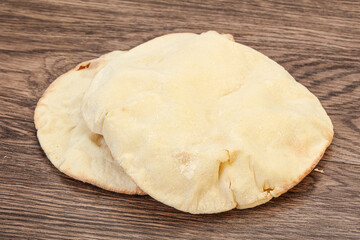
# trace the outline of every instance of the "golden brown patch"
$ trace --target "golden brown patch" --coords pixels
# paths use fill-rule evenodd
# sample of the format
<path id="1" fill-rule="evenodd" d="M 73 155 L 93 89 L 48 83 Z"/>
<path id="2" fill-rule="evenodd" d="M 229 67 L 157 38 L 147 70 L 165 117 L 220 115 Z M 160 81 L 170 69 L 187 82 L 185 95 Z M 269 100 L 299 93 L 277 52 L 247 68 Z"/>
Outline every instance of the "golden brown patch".
<path id="1" fill-rule="evenodd" d="M 103 137 L 101 137 L 103 136 L 98 134 L 92 133 L 90 136 L 90 140 L 98 146 L 101 146 L 101 141 Z"/>
<path id="2" fill-rule="evenodd" d="M 183 152 L 179 153 L 175 155 L 176 159 L 181 163 L 179 164 L 186 165 L 188 162 L 189 164 L 190 158 L 190 154 L 186 152 Z"/>
<path id="3" fill-rule="evenodd" d="M 78 67 L 79 68 L 75 70 L 78 71 L 84 69 L 89 68 L 90 64 L 90 62 L 89 62 L 85 65 L 81 65 Z"/>

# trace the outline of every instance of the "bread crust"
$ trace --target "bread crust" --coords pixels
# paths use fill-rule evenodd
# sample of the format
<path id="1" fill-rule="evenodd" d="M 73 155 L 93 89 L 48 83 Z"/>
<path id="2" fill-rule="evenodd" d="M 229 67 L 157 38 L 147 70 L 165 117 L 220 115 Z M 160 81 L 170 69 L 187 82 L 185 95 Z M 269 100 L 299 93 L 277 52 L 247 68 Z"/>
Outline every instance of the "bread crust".
<path id="1" fill-rule="evenodd" d="M 45 145 L 41 141 L 38 132 L 37 136 L 40 144 L 44 152 L 50 161 L 57 169 L 65 174 L 70 177 L 83 182 L 88 183 L 106 190 L 114 192 L 135 195 L 148 195 L 137 186 L 134 190 L 127 189 L 126 187 L 116 187 L 104 184 L 93 178 L 89 178 L 84 174 L 78 173 L 74 174 L 71 170 L 67 169 L 60 170 L 61 163 L 55 162 L 61 158 L 59 155 L 51 154 Z M 41 128 L 41 117 L 40 108 L 46 105 L 44 102 L 47 98 L 58 86 L 61 82 L 68 77 L 75 71 L 83 71 L 89 68 L 97 68 L 97 66 L 105 63 L 107 61 L 104 59 L 107 55 L 107 54 L 98 58 L 83 62 L 79 64 L 74 68 L 58 77 L 57 79 L 53 81 L 45 91 L 42 96 L 39 100 L 35 108 L 34 115 L 34 124 L 37 131 Z"/>

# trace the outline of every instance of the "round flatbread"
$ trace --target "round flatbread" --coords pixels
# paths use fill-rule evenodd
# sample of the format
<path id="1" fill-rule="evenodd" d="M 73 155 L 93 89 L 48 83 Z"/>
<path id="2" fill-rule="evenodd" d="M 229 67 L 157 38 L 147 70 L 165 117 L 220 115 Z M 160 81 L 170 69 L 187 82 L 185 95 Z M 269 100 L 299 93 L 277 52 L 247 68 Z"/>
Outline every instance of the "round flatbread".
<path id="1" fill-rule="evenodd" d="M 282 67 L 262 54 L 246 46 L 236 43 L 227 35 L 221 35 L 215 32 L 208 32 L 200 35 L 192 34 L 174 34 L 164 36 L 143 44 L 112 60 L 95 78 L 83 100 L 83 115 L 89 127 L 103 135 L 114 157 L 138 186 L 154 198 L 180 210 L 192 213 L 213 213 L 225 211 L 235 208 L 248 208 L 264 203 L 285 192 L 303 179 L 317 164 L 333 137 L 333 127 L 330 119 L 316 97 L 300 84 Z"/>
<path id="2" fill-rule="evenodd" d="M 144 194 L 124 171 L 118 163 L 114 161 L 108 148 L 102 136 L 91 132 L 87 127 L 84 121 L 80 110 L 83 95 L 98 71 L 105 66 L 107 62 L 116 56 L 123 53 L 119 51 L 114 51 L 99 58 L 79 64 L 76 68 L 61 76 L 53 82 L 45 92 L 39 101 L 35 110 L 34 120 L 38 138 L 42 148 L 54 166 L 64 173 L 76 179 L 93 184 L 107 190 L 123 193 L 132 194 Z"/>

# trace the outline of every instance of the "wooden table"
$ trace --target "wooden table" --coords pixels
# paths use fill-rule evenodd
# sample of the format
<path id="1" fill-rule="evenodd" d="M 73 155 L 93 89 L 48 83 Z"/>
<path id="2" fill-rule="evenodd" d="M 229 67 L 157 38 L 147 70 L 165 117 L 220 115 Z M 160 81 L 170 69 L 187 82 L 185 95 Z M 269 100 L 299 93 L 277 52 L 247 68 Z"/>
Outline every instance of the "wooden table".
<path id="1" fill-rule="evenodd" d="M 123 239 L 127 238 L 150 239 L 266 239 L 270 238 L 293 239 L 327 238 L 342 239 L 360 239 L 360 1 L 234 1 L 146 1 L 142 2 L 109 0 L 105 1 L 87 1 L 69 0 L 55 1 L 1 0 L 0 5 L 0 210 L 0 239 Z M 215 215 L 192 215 L 180 212 L 156 201 L 147 196 L 131 196 L 109 192 L 72 179 L 61 173 L 48 161 L 38 143 L 33 122 L 33 112 L 36 104 L 43 92 L 56 77 L 72 68 L 78 63 L 116 49 L 125 50 L 162 34 L 178 32 L 202 32 L 208 30 L 234 34 L 235 40 L 260 51 L 284 66 L 296 79 L 307 87 L 319 98 L 333 121 L 335 134 L 333 142 L 318 166 L 324 173 L 314 171 L 298 185 L 282 196 L 256 208 L 244 210 L 235 210 Z"/>

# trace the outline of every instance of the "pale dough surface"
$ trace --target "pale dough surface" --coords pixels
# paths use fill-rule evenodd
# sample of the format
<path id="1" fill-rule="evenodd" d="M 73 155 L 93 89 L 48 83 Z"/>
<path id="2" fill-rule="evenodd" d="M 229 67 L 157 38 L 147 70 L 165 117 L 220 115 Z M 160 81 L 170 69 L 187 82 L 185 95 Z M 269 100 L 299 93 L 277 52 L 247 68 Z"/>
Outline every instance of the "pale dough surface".
<path id="1" fill-rule="evenodd" d="M 42 147 L 52 164 L 62 172 L 76 179 L 87 182 L 105 189 L 117 192 L 131 194 L 144 194 L 124 171 L 120 165 L 113 159 L 109 150 L 102 136 L 91 132 L 86 125 L 84 121 L 80 110 L 83 96 L 97 72 L 101 69 L 114 57 L 123 53 L 119 51 L 114 51 L 96 59 L 82 63 L 67 73 L 61 76 L 52 83 L 39 101 L 35 110 L 35 114 L 34 118 L 37 131 L 37 136 Z"/>
<path id="2" fill-rule="evenodd" d="M 264 203 L 285 192 L 296 184 L 311 171 L 320 159 L 333 138 L 333 127 L 330 119 L 316 97 L 302 85 L 295 81 L 285 69 L 264 55 L 251 48 L 234 42 L 229 35 L 221 35 L 215 32 L 209 32 L 202 34 L 176 34 L 166 35 L 143 44 L 115 58 L 97 74 L 83 100 L 82 112 L 85 120 L 92 131 L 102 134 L 114 157 L 141 189 L 159 201 L 183 211 L 194 213 L 213 213 L 225 211 L 235 208 L 248 208 Z"/>

